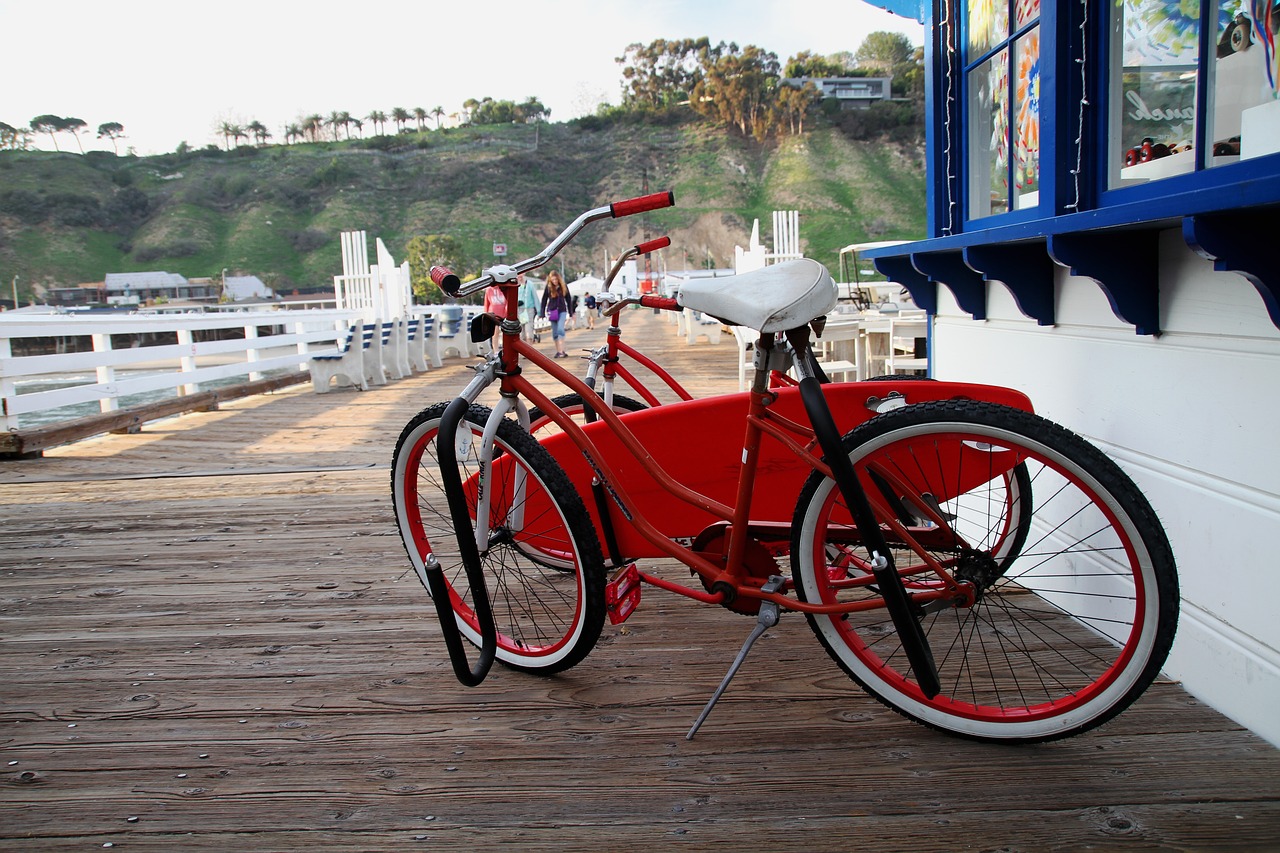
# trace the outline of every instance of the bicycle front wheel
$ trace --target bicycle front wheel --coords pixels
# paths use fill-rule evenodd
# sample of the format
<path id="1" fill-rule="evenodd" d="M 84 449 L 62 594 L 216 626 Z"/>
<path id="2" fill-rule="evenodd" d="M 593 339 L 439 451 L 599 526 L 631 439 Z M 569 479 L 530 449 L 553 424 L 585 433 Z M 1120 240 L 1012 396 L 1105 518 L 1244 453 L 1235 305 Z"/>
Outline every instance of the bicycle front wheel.
<path id="1" fill-rule="evenodd" d="M 473 404 L 462 419 L 455 438 L 456 457 L 472 521 L 477 518 L 482 481 L 488 484 L 487 537 L 479 550 L 498 635 L 496 659 L 513 668 L 545 674 L 560 672 L 583 659 L 598 639 L 604 621 L 604 566 L 598 539 L 576 491 L 550 455 L 511 419 L 501 421 L 494 442 L 494 459 L 487 477 L 482 476 L 480 458 L 483 432 L 491 410 Z M 439 426 L 446 404 L 437 404 L 419 413 L 403 430 L 393 456 L 392 487 L 397 523 L 411 563 L 425 587 L 427 557 L 435 556 L 450 587 L 451 600 L 460 631 L 476 646 L 480 646 L 480 629 L 441 479 L 437 445 Z"/>
<path id="2" fill-rule="evenodd" d="M 1031 413 L 975 401 L 941 401 L 910 406 L 877 416 L 845 436 L 844 445 L 865 488 L 879 507 L 906 531 L 881 524 L 907 592 L 919 597 L 945 589 L 944 574 L 966 584 L 977 596 L 970 605 L 936 604 L 920 615 L 942 682 L 942 691 L 930 699 L 919 688 L 866 563 L 866 551 L 834 481 L 814 473 L 803 488 L 793 525 L 792 564 L 798 596 L 806 602 L 854 604 L 867 609 L 836 615 L 809 614 L 810 625 L 835 661 L 876 698 L 915 721 L 958 735 L 1003 742 L 1052 740 L 1076 734 L 1107 721 L 1134 701 L 1156 677 L 1173 641 L 1178 611 L 1177 577 L 1168 541 L 1146 499 L 1116 464 L 1081 438 Z"/>

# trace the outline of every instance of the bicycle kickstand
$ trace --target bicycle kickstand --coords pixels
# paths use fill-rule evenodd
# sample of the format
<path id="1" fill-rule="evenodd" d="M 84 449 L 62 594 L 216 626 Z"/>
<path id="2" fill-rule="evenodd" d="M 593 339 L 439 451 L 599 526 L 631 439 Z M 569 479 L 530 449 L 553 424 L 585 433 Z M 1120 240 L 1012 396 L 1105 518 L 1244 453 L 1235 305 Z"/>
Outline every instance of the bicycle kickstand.
<path id="1" fill-rule="evenodd" d="M 755 642 L 768 629 L 775 626 L 779 620 L 779 607 L 775 602 L 765 600 L 760 603 L 758 620 L 720 684 L 686 736 L 686 740 L 692 740 L 695 735 L 714 707 L 743 663 Z M 762 587 L 762 591 L 771 593 L 779 591 L 785 585 L 785 578 L 775 575 L 771 575 L 768 582 Z"/>

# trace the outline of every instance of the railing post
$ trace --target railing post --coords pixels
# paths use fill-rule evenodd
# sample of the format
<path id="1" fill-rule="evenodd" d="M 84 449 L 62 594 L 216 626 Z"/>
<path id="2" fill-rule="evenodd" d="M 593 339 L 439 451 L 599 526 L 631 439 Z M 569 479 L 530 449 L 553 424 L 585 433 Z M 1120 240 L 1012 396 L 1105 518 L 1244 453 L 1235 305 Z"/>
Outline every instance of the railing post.
<path id="1" fill-rule="evenodd" d="M 246 345 L 246 359 L 248 363 L 253 364 L 260 360 L 259 350 L 254 346 Z M 255 340 L 259 337 L 257 324 L 244 326 L 244 333 L 246 341 L 250 341 Z M 250 371 L 248 375 L 249 381 L 256 381 L 262 378 L 262 373 L 255 371 Z"/>
<path id="2" fill-rule="evenodd" d="M 177 333 L 178 345 L 189 348 L 190 355 L 180 356 L 181 373 L 193 373 L 196 369 L 196 347 L 194 342 L 192 329 L 178 329 Z M 199 383 L 190 383 L 179 386 L 178 390 L 179 396 L 193 395 L 199 392 Z"/>
<path id="3" fill-rule="evenodd" d="M 8 337 L 0 336 L 0 404 L 3 428 L 7 431 L 18 429 L 18 419 L 16 415 L 9 415 L 7 401 L 16 396 L 16 385 L 13 379 L 3 367 L 12 356 L 11 343 Z"/>
<path id="4" fill-rule="evenodd" d="M 308 369 L 308 342 L 302 338 L 306 330 L 306 324 L 302 321 L 295 321 L 293 325 L 295 335 L 298 339 L 296 346 L 300 359 L 298 366 L 299 371 Z"/>
<path id="5" fill-rule="evenodd" d="M 110 352 L 112 349 L 111 334 L 92 334 L 92 341 L 94 353 Z M 96 380 L 98 384 L 105 384 L 114 382 L 115 378 L 114 367 L 108 363 L 95 367 Z M 101 412 L 118 411 L 118 398 L 114 394 L 101 398 L 99 402 Z"/>

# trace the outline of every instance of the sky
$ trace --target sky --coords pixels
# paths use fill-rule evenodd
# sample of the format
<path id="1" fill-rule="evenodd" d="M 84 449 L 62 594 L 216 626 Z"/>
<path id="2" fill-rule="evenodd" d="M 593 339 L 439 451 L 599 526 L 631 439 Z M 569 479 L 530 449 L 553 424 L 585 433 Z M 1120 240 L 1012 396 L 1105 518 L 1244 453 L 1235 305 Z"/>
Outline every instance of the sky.
<path id="1" fill-rule="evenodd" d="M 282 143 L 285 127 L 308 115 L 345 111 L 361 119 L 376 109 L 389 114 L 393 108 L 457 111 L 468 98 L 522 101 L 533 95 L 549 109 L 551 122 L 593 113 L 600 102 L 620 103 L 622 56 L 629 44 L 692 37 L 757 46 L 776 53 L 781 63 L 804 50 L 820 55 L 856 50 L 869 33 L 881 30 L 904 33 L 915 46 L 923 43 L 922 25 L 857 0 L 356 0 L 347 3 L 324 0 L 0 0 L 0 32 L 5 32 L 4 81 L 0 86 L 0 121 L 19 128 L 43 114 L 81 118 L 89 127 L 80 137 L 85 149 L 112 150 L 110 140 L 95 138 L 99 125 L 115 121 L 125 126 L 119 149 L 145 155 L 171 152 L 184 140 L 191 148 L 222 142 L 218 124 L 260 122 Z M 52 151 L 48 135 L 37 135 L 33 146 Z M 61 133 L 58 146 L 75 152 L 75 142 Z"/>

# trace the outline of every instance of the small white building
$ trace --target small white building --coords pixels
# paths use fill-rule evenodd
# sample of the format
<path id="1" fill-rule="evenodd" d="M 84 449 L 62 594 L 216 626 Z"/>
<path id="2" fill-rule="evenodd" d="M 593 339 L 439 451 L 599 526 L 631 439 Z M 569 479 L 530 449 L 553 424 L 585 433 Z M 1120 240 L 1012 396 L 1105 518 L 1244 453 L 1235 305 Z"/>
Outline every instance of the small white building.
<path id="1" fill-rule="evenodd" d="M 272 299 L 275 295 L 272 289 L 267 286 L 257 276 L 248 275 L 246 276 L 226 276 L 224 280 L 223 297 L 225 301 L 234 301 Z"/>

